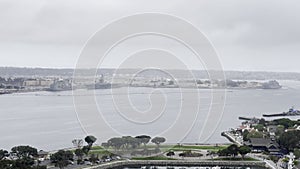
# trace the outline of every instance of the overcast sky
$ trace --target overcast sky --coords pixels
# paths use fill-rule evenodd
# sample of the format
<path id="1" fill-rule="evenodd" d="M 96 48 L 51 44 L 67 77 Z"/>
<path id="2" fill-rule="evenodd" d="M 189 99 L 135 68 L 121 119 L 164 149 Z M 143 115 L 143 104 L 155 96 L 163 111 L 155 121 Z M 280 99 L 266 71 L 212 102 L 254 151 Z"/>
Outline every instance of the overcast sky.
<path id="1" fill-rule="evenodd" d="M 215 47 L 225 70 L 279 71 L 300 72 L 300 4 L 298 0 L 281 1 L 271 0 L 222 0 L 218 1 L 210 0 L 144 0 L 30 0 L 23 1 L 17 0 L 0 0 L 0 66 L 41 67 L 73 68 L 84 44 L 95 32 L 108 23 L 123 16 L 147 12 L 156 12 L 176 15 L 192 23 L 205 34 Z M 114 66 L 108 62 L 107 67 Z"/>

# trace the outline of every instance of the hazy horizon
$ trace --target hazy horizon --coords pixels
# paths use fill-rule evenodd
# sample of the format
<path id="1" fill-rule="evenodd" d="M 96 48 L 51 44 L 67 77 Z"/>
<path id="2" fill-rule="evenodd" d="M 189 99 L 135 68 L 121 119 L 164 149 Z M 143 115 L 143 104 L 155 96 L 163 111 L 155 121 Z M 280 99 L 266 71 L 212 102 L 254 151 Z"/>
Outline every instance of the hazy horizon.
<path id="1" fill-rule="evenodd" d="M 283 71 L 277 71 L 259 70 L 222 70 L 225 72 L 244 72 L 263 73 L 300 73 L 300 70 L 299 72 Z M 24 67 L 18 66 L 20 67 L 12 66 L 0 66 L 0 68 L 13 68 L 36 69 L 55 69 L 59 70 L 68 69 L 76 69 L 73 67 Z M 185 69 L 164 69 L 166 70 L 170 70 L 187 71 L 208 71 L 204 69 L 193 69 L 189 70 Z M 100 68 L 97 69 L 118 69 L 118 68 L 112 67 L 102 67 Z M 130 69 L 128 70 L 143 69 L 140 67 L 136 67 L 138 68 L 120 68 L 121 69 Z M 215 70 L 211 69 L 211 71 L 221 71 L 219 70 Z M 91 69 L 93 69 L 92 67 Z"/>

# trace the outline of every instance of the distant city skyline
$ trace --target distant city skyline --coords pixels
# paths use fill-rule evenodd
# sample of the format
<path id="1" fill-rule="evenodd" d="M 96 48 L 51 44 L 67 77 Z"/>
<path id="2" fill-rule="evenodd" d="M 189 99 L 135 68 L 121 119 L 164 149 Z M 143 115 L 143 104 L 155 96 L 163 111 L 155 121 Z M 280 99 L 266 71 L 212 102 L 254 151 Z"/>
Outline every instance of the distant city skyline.
<path id="1" fill-rule="evenodd" d="M 279 0 L 271 1 L 249 0 L 245 1 L 231 0 L 225 2 L 220 0 L 206 1 L 199 1 L 193 0 L 189 1 L 179 0 L 172 1 L 172 5 L 166 1 L 155 0 L 151 1 L 137 0 L 117 0 L 113 1 L 109 0 L 97 1 L 89 0 L 67 1 L 33 1 L 0 0 L 0 53 L 0 67 L 31 67 L 54 68 L 75 68 L 76 62 L 85 43 L 95 32 L 113 20 L 138 13 L 155 12 L 168 14 L 180 17 L 192 23 L 205 34 L 215 47 L 224 70 L 253 71 L 294 72 L 300 72 L 300 12 L 299 8 L 300 2 L 293 0 L 284 2 Z M 113 59 L 109 59 L 99 68 L 116 68 L 120 62 L 122 53 L 127 48 L 124 48 L 118 52 L 114 53 Z M 179 55 L 180 59 L 185 59 L 192 69 L 204 69 L 192 60 L 187 59 L 188 56 Z M 137 44 L 133 41 L 131 45 Z M 170 66 L 171 69 L 177 68 Z M 157 40 L 149 40 L 155 42 Z"/>

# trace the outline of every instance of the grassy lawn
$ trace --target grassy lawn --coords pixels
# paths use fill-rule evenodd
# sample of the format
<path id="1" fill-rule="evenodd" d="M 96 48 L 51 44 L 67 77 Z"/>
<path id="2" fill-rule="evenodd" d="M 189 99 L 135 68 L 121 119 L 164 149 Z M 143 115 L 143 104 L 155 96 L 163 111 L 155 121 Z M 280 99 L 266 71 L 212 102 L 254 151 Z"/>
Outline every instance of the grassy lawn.
<path id="1" fill-rule="evenodd" d="M 89 154 L 103 155 L 107 155 L 111 154 L 109 151 L 100 146 L 93 146 L 90 151 Z"/>
<path id="2" fill-rule="evenodd" d="M 108 151 L 104 150 L 92 150 L 88 153 L 90 154 L 101 155 L 107 155 L 112 154 Z"/>
<path id="3" fill-rule="evenodd" d="M 218 146 L 212 145 L 211 146 L 205 145 L 168 145 L 162 145 L 161 144 L 160 149 L 162 152 L 166 152 L 170 150 L 175 151 L 179 151 L 196 150 L 207 150 L 212 152 L 216 152 L 223 149 L 227 148 L 229 146 L 225 145 Z M 110 149 L 106 149 L 100 146 L 93 146 L 90 151 L 89 154 L 107 155 L 108 154 Z M 154 149 L 158 146 L 154 145 L 147 145 L 147 148 L 150 149 Z M 141 150 L 145 147 L 141 146 L 138 150 Z M 112 152 L 115 150 L 111 149 L 111 153 Z"/>
<path id="4" fill-rule="evenodd" d="M 93 150 L 103 150 L 105 149 L 101 146 L 94 146 L 90 149 Z"/>
<path id="5" fill-rule="evenodd" d="M 210 146 L 196 145 L 188 146 L 190 145 L 185 145 L 181 146 L 178 145 L 174 146 L 171 148 L 171 150 L 176 151 L 194 150 L 205 150 L 217 152 L 218 151 L 226 148 L 229 146 L 223 146 L 225 145 L 219 146 L 213 146 L 215 145 Z"/>

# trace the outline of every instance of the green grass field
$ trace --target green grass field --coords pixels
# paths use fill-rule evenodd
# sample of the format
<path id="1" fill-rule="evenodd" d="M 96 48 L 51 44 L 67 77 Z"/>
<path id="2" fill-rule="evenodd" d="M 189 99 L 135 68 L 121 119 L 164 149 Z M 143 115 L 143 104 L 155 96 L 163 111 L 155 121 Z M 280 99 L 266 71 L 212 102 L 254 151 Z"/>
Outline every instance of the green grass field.
<path id="1" fill-rule="evenodd" d="M 229 146 L 225 145 L 218 146 L 212 145 L 162 145 L 161 144 L 160 149 L 162 152 L 173 151 L 180 151 L 197 150 L 207 150 L 212 152 L 216 152 L 223 149 L 227 148 Z M 104 155 L 111 154 L 109 153 L 114 151 L 112 148 L 106 149 L 100 146 L 93 146 L 90 151 L 89 154 L 93 154 Z M 147 148 L 150 149 L 155 149 L 156 147 L 156 145 L 147 145 Z M 145 147 L 141 146 L 138 150 L 141 150 Z"/>
<path id="2" fill-rule="evenodd" d="M 206 150 L 216 152 L 220 150 L 222 150 L 228 147 L 227 145 L 218 146 L 210 145 L 212 146 L 200 145 L 185 145 L 181 146 L 177 145 L 175 147 L 174 145 L 171 149 L 170 147 L 170 150 L 177 151 L 195 150 Z"/>
<path id="3" fill-rule="evenodd" d="M 90 151 L 89 154 L 102 155 L 107 155 L 111 154 L 110 151 L 107 150 L 100 146 L 93 146 Z"/>

